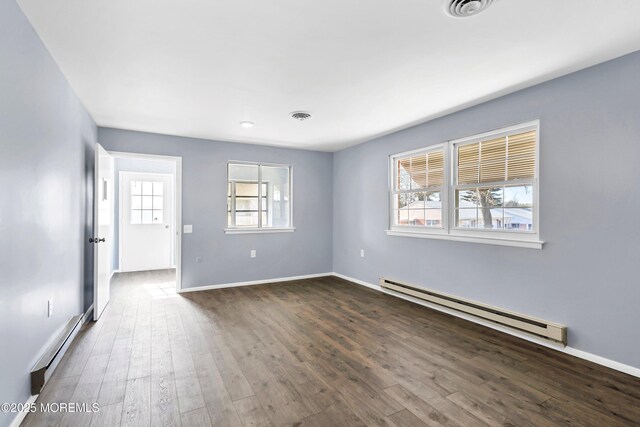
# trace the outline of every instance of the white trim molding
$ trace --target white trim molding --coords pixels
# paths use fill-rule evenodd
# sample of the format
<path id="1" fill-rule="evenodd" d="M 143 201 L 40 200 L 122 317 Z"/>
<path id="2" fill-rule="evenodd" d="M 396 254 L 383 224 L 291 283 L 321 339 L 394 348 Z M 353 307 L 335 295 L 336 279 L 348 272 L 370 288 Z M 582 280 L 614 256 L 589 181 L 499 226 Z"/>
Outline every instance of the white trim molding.
<path id="1" fill-rule="evenodd" d="M 536 249 L 542 249 L 545 242 L 537 240 L 530 240 L 510 239 L 494 237 L 465 236 L 452 234 L 439 234 L 423 232 L 414 232 L 407 230 L 385 230 L 386 234 L 389 236 L 423 238 L 428 239 L 445 240 L 461 242 L 467 242 L 484 244 L 516 247 Z"/>
<path id="2" fill-rule="evenodd" d="M 261 280 L 241 282 L 213 285 L 195 287 L 183 288 L 177 292 L 179 293 L 194 292 L 227 288 L 267 284 L 291 281 L 308 279 L 331 276 L 336 274 L 328 271 L 327 273 L 312 274 L 306 275 Z"/>
<path id="3" fill-rule="evenodd" d="M 94 304 L 91 304 L 91 305 L 85 312 L 82 318 L 82 324 L 86 323 L 90 318 L 94 308 Z"/>
<path id="4" fill-rule="evenodd" d="M 534 343 L 544 347 L 548 348 L 585 360 L 640 378 L 640 368 L 628 365 L 568 346 L 563 346 L 527 333 L 518 331 L 481 319 L 440 306 L 405 295 L 387 290 L 376 284 L 372 284 L 361 280 L 359 280 L 333 271 L 332 275 L 350 282 L 396 297 L 469 321 Z"/>
<path id="5" fill-rule="evenodd" d="M 28 408 L 34 403 L 39 395 L 31 395 L 24 404 L 23 408 L 24 407 L 28 409 L 17 413 L 16 414 L 13 420 L 10 425 L 10 427 L 19 427 L 29 412 Z"/>
<path id="6" fill-rule="evenodd" d="M 174 254 L 176 273 L 176 291 L 179 292 L 182 287 L 182 238 L 183 234 L 182 213 L 182 156 L 172 156 L 152 154 L 112 151 L 107 152 L 117 158 L 125 158 L 155 160 L 169 161 L 175 163 L 174 190 L 174 209 L 175 207 L 174 224 L 175 239 L 174 246 Z"/>
<path id="7" fill-rule="evenodd" d="M 286 233 L 293 232 L 297 229 L 295 227 L 275 228 L 267 227 L 262 228 L 228 228 L 224 229 L 225 234 L 257 234 L 280 233 Z"/>

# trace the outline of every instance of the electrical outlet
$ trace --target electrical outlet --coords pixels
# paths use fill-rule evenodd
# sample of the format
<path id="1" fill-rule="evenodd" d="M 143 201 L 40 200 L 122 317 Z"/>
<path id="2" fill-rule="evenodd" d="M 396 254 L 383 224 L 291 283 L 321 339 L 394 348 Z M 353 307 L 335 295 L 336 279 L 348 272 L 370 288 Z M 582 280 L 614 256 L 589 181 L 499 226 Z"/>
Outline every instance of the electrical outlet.
<path id="1" fill-rule="evenodd" d="M 365 257 L 365 253 L 364 249 L 361 249 L 360 252 L 360 257 L 364 258 Z"/>
<path id="2" fill-rule="evenodd" d="M 48 300 L 48 309 L 47 314 L 48 312 L 48 317 L 51 317 L 53 314 L 53 300 L 51 299 L 52 300 Z"/>
<path id="3" fill-rule="evenodd" d="M 189 234 L 193 232 L 193 225 L 184 225 L 183 228 L 183 233 L 185 234 Z"/>
<path id="4" fill-rule="evenodd" d="M 257 255 L 256 250 L 251 250 L 250 256 L 252 257 L 250 258 L 256 258 Z"/>

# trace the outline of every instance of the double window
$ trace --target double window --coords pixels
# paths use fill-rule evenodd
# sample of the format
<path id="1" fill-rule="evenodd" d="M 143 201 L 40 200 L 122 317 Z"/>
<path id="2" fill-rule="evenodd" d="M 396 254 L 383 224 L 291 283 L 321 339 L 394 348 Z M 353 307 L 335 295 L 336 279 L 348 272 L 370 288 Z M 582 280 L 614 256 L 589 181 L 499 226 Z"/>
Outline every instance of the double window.
<path id="1" fill-rule="evenodd" d="M 227 204 L 227 232 L 241 231 L 272 230 L 292 229 L 291 176 L 291 167 L 287 165 L 279 165 L 244 163 L 228 163 Z"/>
<path id="2" fill-rule="evenodd" d="M 477 241 L 487 240 L 491 243 L 506 244 L 516 242 L 516 246 L 541 247 L 539 240 L 538 199 L 538 121 L 525 124 L 391 156 L 391 213 L 389 234 Z"/>

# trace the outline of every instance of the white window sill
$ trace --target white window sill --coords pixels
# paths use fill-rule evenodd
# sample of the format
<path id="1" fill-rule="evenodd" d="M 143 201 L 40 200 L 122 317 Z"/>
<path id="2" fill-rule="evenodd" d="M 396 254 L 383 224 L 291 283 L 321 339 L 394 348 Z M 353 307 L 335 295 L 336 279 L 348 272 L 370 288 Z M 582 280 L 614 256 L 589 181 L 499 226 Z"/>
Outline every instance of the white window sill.
<path id="1" fill-rule="evenodd" d="M 225 234 L 255 234 L 278 233 L 287 233 L 295 231 L 295 227 L 285 227 L 283 228 L 228 228 L 224 229 Z"/>
<path id="2" fill-rule="evenodd" d="M 440 234 L 408 230 L 386 230 L 386 234 L 390 236 L 423 238 L 454 241 L 507 246 L 536 249 L 542 249 L 544 242 L 537 240 L 530 240 L 502 238 L 498 237 L 493 238 L 489 237 L 448 234 Z"/>

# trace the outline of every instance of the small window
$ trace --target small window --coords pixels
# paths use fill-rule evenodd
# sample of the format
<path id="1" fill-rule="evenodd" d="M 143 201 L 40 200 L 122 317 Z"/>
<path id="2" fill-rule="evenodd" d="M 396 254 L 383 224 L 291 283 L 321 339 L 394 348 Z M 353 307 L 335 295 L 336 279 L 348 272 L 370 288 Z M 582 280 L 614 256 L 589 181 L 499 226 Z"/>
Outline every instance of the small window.
<path id="1" fill-rule="evenodd" d="M 270 165 L 235 163 L 229 163 L 228 168 L 227 199 L 227 214 L 228 228 L 239 229 L 291 228 L 291 167 L 282 165 Z"/>
<path id="2" fill-rule="evenodd" d="M 163 182 L 139 181 L 131 181 L 131 203 L 130 218 L 131 224 L 137 225 L 148 224 L 164 224 L 163 214 L 164 206 Z"/>
<path id="3" fill-rule="evenodd" d="M 408 226 L 422 228 L 443 228 L 442 194 L 444 179 L 444 151 L 441 146 L 434 149 L 426 150 L 401 157 L 397 157 L 394 161 L 395 175 L 393 195 L 393 224 L 397 226 Z"/>
<path id="4" fill-rule="evenodd" d="M 478 239 L 530 241 L 534 244 L 521 246 L 540 248 L 538 210 L 538 147 L 539 123 L 534 122 L 449 142 L 422 149 L 391 156 L 391 197 L 389 234 L 404 233 L 426 237 L 439 234 L 438 238 L 450 238 L 462 241 L 461 236 L 470 236 L 472 242 Z"/>

